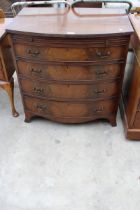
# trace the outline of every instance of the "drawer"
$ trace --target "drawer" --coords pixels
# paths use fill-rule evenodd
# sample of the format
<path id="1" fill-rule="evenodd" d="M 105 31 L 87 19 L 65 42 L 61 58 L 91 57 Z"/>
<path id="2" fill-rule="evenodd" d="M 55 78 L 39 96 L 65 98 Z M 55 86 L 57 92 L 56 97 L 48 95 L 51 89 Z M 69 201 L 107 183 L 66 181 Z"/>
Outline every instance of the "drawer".
<path id="1" fill-rule="evenodd" d="M 119 78 L 123 72 L 123 68 L 124 64 L 122 63 L 117 63 L 105 65 L 94 65 L 89 63 L 88 65 L 84 64 L 70 64 L 56 63 L 56 65 L 52 64 L 48 64 L 32 62 L 27 62 L 20 60 L 17 61 L 18 70 L 19 74 L 20 74 L 27 77 L 37 79 L 59 80 L 65 80 L 65 81 L 69 80 L 73 81 L 80 80 L 85 80 L 94 81 L 108 79 Z"/>
<path id="2" fill-rule="evenodd" d="M 0 80 L 5 80 L 5 78 L 2 65 L 1 60 L 0 61 Z"/>
<path id="3" fill-rule="evenodd" d="M 104 47 L 109 46 L 107 47 L 114 46 L 112 47 L 120 46 L 124 46 L 128 45 L 130 37 L 127 35 L 123 36 L 121 33 L 121 36 L 105 37 L 107 36 L 103 37 L 89 38 L 67 38 L 46 37 L 43 37 L 26 35 L 12 34 L 12 39 L 14 44 L 18 43 L 19 44 L 26 44 L 36 46 L 48 46 L 61 47 L 62 45 L 65 46 L 70 47 L 81 46 L 81 43 L 84 43 L 85 46 L 90 47 Z"/>
<path id="4" fill-rule="evenodd" d="M 101 116 L 105 116 L 110 114 L 116 112 L 116 105 L 115 100 L 109 100 L 91 103 L 76 103 L 72 102 L 70 103 L 66 102 L 62 102 L 43 100 L 44 99 L 41 100 L 36 98 L 24 97 L 24 102 L 25 110 L 27 110 L 37 114 L 37 115 L 44 116 L 51 115 L 59 117 L 82 117 Z"/>
<path id="5" fill-rule="evenodd" d="M 60 47 L 46 47 L 46 48 L 42 46 L 33 46 L 20 44 L 16 44 L 14 45 L 15 53 L 16 57 L 20 57 L 30 59 L 35 59 L 33 60 L 39 59 L 37 60 L 56 61 L 89 61 L 98 60 L 96 61 L 104 60 L 121 59 L 125 59 L 127 51 L 127 47 L 126 46 L 118 47 L 111 47 L 105 48 L 107 47 L 94 48 L 92 47 L 84 48 L 84 46 L 79 47 L 64 47 L 66 48 Z"/>
<path id="6" fill-rule="evenodd" d="M 117 96 L 119 92 L 119 85 L 120 87 L 119 81 L 117 82 L 110 82 L 106 83 L 104 82 L 96 84 L 86 84 L 88 85 L 82 84 L 65 84 L 53 83 L 49 83 L 45 82 L 26 79 L 20 79 L 20 82 L 21 88 L 24 94 L 39 97 L 46 97 L 51 99 L 55 99 L 55 98 L 60 100 L 60 99 L 64 100 L 69 99 L 97 99 L 109 97 Z"/>

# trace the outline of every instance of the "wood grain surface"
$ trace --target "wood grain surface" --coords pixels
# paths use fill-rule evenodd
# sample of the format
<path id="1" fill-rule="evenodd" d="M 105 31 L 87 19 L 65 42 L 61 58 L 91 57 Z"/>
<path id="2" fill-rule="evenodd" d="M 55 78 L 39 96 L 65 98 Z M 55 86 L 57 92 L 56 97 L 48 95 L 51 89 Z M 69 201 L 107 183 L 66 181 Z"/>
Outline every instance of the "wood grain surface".
<path id="1" fill-rule="evenodd" d="M 113 10 L 76 8 L 80 15 L 76 15 L 71 11 L 64 15 L 67 9 L 43 8 L 27 8 L 22 10 L 14 20 L 7 28 L 11 38 L 19 82 L 25 113 L 25 122 L 29 122 L 35 116 L 41 116 L 56 121 L 66 123 L 80 123 L 103 118 L 108 120 L 112 126 L 116 126 L 116 118 L 122 85 L 123 77 L 130 37 L 133 30 L 127 15 L 117 10 Z"/>
<path id="2" fill-rule="evenodd" d="M 20 33 L 26 33 L 35 34 L 33 33 L 39 34 L 43 36 L 60 37 L 64 37 L 64 36 L 68 37 L 77 36 L 75 37 L 84 36 L 99 36 L 117 34 L 130 34 L 133 30 L 128 18 L 127 15 L 109 16 L 106 17 L 105 14 L 120 14 L 120 10 L 107 9 L 103 9 L 97 8 L 99 9 L 89 8 L 76 8 L 85 14 L 93 14 L 89 17 L 81 17 L 76 15 L 71 11 L 64 15 L 60 15 L 67 9 L 43 8 L 33 8 L 35 9 L 28 8 L 24 8 L 15 18 L 13 23 L 7 26 L 7 31 L 13 33 L 13 32 Z"/>

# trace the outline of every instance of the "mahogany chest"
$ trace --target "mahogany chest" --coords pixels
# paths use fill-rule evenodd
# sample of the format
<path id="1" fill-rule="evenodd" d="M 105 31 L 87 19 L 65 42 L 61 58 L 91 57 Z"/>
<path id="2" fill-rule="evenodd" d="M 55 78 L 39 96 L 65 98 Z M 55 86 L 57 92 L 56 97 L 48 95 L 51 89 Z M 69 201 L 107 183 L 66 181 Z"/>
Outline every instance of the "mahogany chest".
<path id="1" fill-rule="evenodd" d="M 123 88 L 121 100 L 121 113 L 123 118 L 125 131 L 126 137 L 129 139 L 136 140 L 140 140 L 140 26 L 139 28 L 140 20 L 140 15 L 134 14 L 130 14 L 130 19 L 134 28 L 134 33 L 131 37 L 131 46 L 133 51 L 131 53 L 132 55 L 131 64 L 127 69 L 125 76 L 125 79 L 123 84 Z"/>
<path id="2" fill-rule="evenodd" d="M 59 15 L 59 11 L 52 8 L 48 10 L 49 14 L 42 8 L 31 11 L 30 8 L 26 8 L 16 17 L 12 24 L 7 27 L 8 33 L 10 33 L 13 50 L 16 63 L 19 83 L 22 96 L 25 113 L 25 121 L 29 122 L 33 116 L 41 116 L 58 122 L 69 123 L 80 123 L 90 121 L 97 119 L 108 119 L 112 126 L 116 126 L 116 118 L 122 85 L 123 78 L 130 36 L 133 30 L 127 16 L 125 15 L 106 17 L 98 17 L 98 23 L 96 16 L 89 16 L 82 18 L 76 15 L 71 11 L 63 15 Z M 55 13 L 57 15 L 51 15 Z"/>

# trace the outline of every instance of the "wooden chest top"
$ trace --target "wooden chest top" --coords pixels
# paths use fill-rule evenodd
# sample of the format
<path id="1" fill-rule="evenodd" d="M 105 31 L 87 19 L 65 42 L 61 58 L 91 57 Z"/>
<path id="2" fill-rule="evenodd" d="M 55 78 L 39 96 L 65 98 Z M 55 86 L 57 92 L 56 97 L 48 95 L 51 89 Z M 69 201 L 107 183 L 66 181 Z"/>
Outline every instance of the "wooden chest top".
<path id="1" fill-rule="evenodd" d="M 80 36 L 88 37 L 92 37 L 118 34 L 129 34 L 133 32 L 133 29 L 127 15 L 123 14 L 117 15 L 123 12 L 121 10 L 103 9 L 80 8 L 76 8 L 77 12 L 81 15 L 76 15 L 71 10 L 66 14 L 66 9 L 62 8 L 63 9 L 57 8 L 24 8 L 14 19 L 14 20 L 11 24 L 7 26 L 7 31 L 11 33 L 21 33 L 38 34 L 42 36 L 65 37 L 82 37 Z M 115 15 L 107 15 L 112 12 Z"/>

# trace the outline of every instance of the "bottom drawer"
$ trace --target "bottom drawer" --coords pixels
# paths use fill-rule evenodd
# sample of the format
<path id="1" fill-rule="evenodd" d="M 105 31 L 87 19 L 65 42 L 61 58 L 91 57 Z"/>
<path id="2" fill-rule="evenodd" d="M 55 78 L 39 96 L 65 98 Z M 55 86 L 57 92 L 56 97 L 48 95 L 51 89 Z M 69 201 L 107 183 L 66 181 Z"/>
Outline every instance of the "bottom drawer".
<path id="1" fill-rule="evenodd" d="M 45 117 L 53 116 L 54 117 L 69 117 L 73 118 L 82 117 L 93 117 L 97 118 L 104 117 L 112 113 L 116 113 L 117 109 L 117 99 L 109 100 L 102 100 L 102 101 L 86 103 L 82 102 L 83 103 L 75 102 L 66 102 L 50 101 L 43 99 L 32 98 L 30 97 L 24 96 L 24 103 L 25 109 L 26 111 L 30 111 L 37 115 Z"/>

